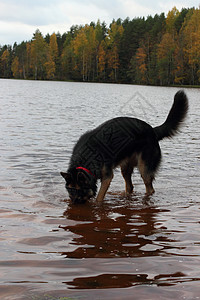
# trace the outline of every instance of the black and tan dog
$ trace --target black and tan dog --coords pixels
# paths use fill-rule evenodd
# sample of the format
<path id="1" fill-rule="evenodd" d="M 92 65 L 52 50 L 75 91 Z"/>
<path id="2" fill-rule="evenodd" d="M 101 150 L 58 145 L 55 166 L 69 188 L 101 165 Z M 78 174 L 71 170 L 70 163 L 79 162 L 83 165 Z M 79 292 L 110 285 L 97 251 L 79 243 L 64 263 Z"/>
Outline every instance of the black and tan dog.
<path id="1" fill-rule="evenodd" d="M 66 181 L 66 186 L 71 200 L 75 203 L 83 203 L 88 199 L 96 195 L 97 187 L 97 180 L 101 179 L 101 186 L 97 196 L 97 201 L 103 200 L 111 182 L 113 177 L 113 169 L 120 165 L 121 171 L 125 181 L 125 190 L 127 195 L 133 191 L 133 186 L 131 176 L 135 167 L 138 168 L 145 185 L 147 195 L 151 195 L 154 191 L 152 183 L 161 160 L 161 152 L 158 141 L 166 137 L 170 138 L 176 134 L 182 122 L 186 116 L 188 109 L 188 100 L 184 91 L 178 91 L 174 98 L 174 102 L 166 120 L 162 125 L 153 128 L 145 122 L 136 118 L 122 117 L 118 117 L 110 120 L 104 123 L 95 129 L 82 135 L 74 147 L 67 173 L 60 172 Z"/>

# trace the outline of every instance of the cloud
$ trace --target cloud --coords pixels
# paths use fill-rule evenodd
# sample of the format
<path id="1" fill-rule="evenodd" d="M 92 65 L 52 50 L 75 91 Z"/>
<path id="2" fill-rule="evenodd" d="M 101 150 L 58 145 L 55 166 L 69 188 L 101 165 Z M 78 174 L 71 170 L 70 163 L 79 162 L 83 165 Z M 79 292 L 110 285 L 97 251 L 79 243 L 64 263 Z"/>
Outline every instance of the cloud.
<path id="1" fill-rule="evenodd" d="M 87 22 L 93 18 L 98 19 L 99 17 L 106 18 L 114 15 L 117 10 L 121 13 L 119 9 L 121 4 L 119 0 L 113 1 L 107 1 L 103 0 L 99 1 L 95 0 L 81 0 L 72 1 L 66 0 L 45 0 L 35 1 L 13 0 L 0 0 L 0 20 L 7 22 L 18 22 L 30 25 L 40 26 L 57 23 L 71 21 L 74 25 L 75 21 L 78 25 L 81 22 L 78 20 L 84 20 Z"/>
<path id="2" fill-rule="evenodd" d="M 10 22 L 4 22 L 0 21 L 0 45 L 11 44 L 15 44 L 13 43 L 17 42 L 19 43 L 23 41 L 30 40 L 32 37 L 31 33 L 35 32 L 36 27 L 24 24 L 23 24 L 16 22 L 8 23 Z"/>
<path id="3" fill-rule="evenodd" d="M 0 0 L 0 44 L 13 44 L 16 40 L 17 44 L 24 40 L 30 40 L 37 27 L 45 36 L 45 34 L 59 31 L 61 34 L 69 30 L 72 25 L 84 25 L 99 19 L 103 22 L 104 20 L 108 25 L 116 15 L 120 16 L 120 6 L 121 4 L 119 0 L 113 0 L 109 1 L 103 0 L 99 1 L 95 0 L 77 0 L 73 1 L 65 0 L 37 0 L 33 1 L 17 0 Z"/>
<path id="4" fill-rule="evenodd" d="M 198 8 L 200 4 L 200 1 L 198 0 L 178 0 L 172 1 L 170 0 L 164 1 L 163 0 L 158 2 L 159 8 L 161 10 L 165 12 L 167 12 L 171 10 L 174 6 L 175 6 L 180 12 L 182 8 L 190 8 L 194 7 Z"/>
<path id="5" fill-rule="evenodd" d="M 33 34 L 37 28 L 44 34 L 56 32 L 60 32 L 61 34 L 69 30 L 72 25 L 88 24 L 92 21 L 96 22 L 99 18 L 101 22 L 105 21 L 108 26 L 111 23 L 113 19 L 121 18 L 122 20 L 128 17 L 132 19 L 136 17 L 141 17 L 151 15 L 153 16 L 157 13 L 167 12 L 175 6 L 180 10 L 183 7 L 199 6 L 199 0 L 175 0 L 175 3 L 171 0 L 150 0 L 83 0 L 4 0 L 0 0 L 0 45 L 12 44 L 16 41 L 19 43 L 24 40 L 30 40 Z"/>
<path id="6" fill-rule="evenodd" d="M 98 18 L 102 20 L 110 18 L 110 14 L 109 11 L 102 7 L 98 6 L 91 2 L 86 5 L 83 3 L 79 3 L 79 1 L 73 2 L 73 4 L 72 4 L 67 1 L 65 1 L 59 5 L 59 11 L 62 11 L 62 17 L 63 21 L 65 15 L 65 20 L 72 24 L 84 24 L 89 23 L 92 21 L 96 21 Z"/>
<path id="7" fill-rule="evenodd" d="M 32 3 L 32 1 L 27 1 L 26 5 L 25 3 L 24 5 L 24 1 L 9 1 L 3 2 L 5 1 L 0 1 L 0 20 L 8 23 L 11 22 L 19 22 L 23 24 L 32 25 L 45 25 L 53 23 L 57 21 L 59 16 L 52 1 L 47 5 L 44 5 L 45 3 L 38 5 L 35 4 L 37 3 Z M 29 2 L 31 2 L 31 5 L 28 5 Z"/>
<path id="8" fill-rule="evenodd" d="M 150 15 L 154 16 L 155 12 L 155 8 L 156 4 L 154 5 L 152 5 L 153 1 L 151 0 L 152 1 L 145 0 L 147 1 L 140 1 L 126 0 L 122 0 L 121 2 L 121 6 L 123 9 L 121 10 L 122 18 L 126 18 L 128 15 L 130 18 L 131 19 L 137 17 L 141 17 Z"/>

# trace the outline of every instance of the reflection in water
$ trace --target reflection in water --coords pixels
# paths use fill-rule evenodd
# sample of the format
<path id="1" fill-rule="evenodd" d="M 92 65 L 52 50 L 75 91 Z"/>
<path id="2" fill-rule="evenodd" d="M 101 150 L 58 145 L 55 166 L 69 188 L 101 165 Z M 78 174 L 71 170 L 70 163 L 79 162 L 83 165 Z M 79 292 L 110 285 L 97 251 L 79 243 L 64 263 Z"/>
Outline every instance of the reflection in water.
<path id="1" fill-rule="evenodd" d="M 113 195 L 110 200 L 101 205 L 97 205 L 91 201 L 84 205 L 69 205 L 64 215 L 67 219 L 76 221 L 76 226 L 60 226 L 67 232 L 72 232 L 75 234 L 71 244 L 73 250 L 61 253 L 67 258 L 73 258 L 77 259 L 90 258 L 137 258 L 155 256 L 160 256 L 164 255 L 166 246 L 173 243 L 173 239 L 171 239 L 165 228 L 160 225 L 158 214 L 169 211 L 160 209 L 147 203 L 141 203 L 136 199 L 119 199 L 115 196 L 112 200 Z M 185 275 L 178 272 L 166 275 L 157 275 L 153 278 L 148 278 L 148 274 L 124 274 L 122 269 L 122 274 L 113 273 L 111 266 L 110 274 L 102 274 L 94 276 L 76 278 L 72 281 L 66 283 L 74 288 L 82 289 L 115 288 L 123 288 L 141 284 L 154 284 L 159 285 L 166 284 L 170 285 L 174 281 L 171 279 Z M 163 277 L 165 279 L 163 284 Z"/>
<path id="2" fill-rule="evenodd" d="M 127 200 L 127 202 L 112 200 L 99 206 L 89 202 L 85 205 L 76 206 L 70 205 L 64 214 L 69 220 L 82 221 L 75 226 L 67 226 L 63 228 L 76 234 L 72 243 L 77 246 L 76 249 L 70 252 L 63 253 L 66 257 L 71 258 L 112 257 L 138 257 L 150 255 L 159 255 L 159 252 L 164 248 L 157 245 L 157 242 L 162 239 L 162 241 L 169 240 L 169 236 L 160 236 L 162 228 L 157 229 L 158 223 L 156 217 L 161 210 L 153 206 L 143 206 L 139 209 L 134 203 L 134 199 L 130 200 Z"/>
<path id="3" fill-rule="evenodd" d="M 178 273 L 171 274 L 167 274 L 163 275 L 155 276 L 153 280 L 152 279 L 148 279 L 148 274 L 103 274 L 98 276 L 90 277 L 75 278 L 72 282 L 67 282 L 68 285 L 75 289 L 94 289 L 117 288 L 125 288 L 133 286 L 142 285 L 140 284 L 150 285 L 165 286 L 169 286 L 186 281 L 184 279 L 185 274 L 184 274 L 180 272 L 176 272 Z M 170 282 L 167 280 L 170 279 Z M 182 279 L 179 278 L 182 277 Z"/>
<path id="4" fill-rule="evenodd" d="M 137 275 L 123 274 L 102 274 L 102 275 L 86 278 L 85 277 L 79 278 L 75 278 L 73 282 L 69 282 L 67 283 L 68 285 L 74 287 L 72 288 L 85 289 L 95 289 L 114 288 L 125 288 L 139 284 L 143 283 L 144 284 L 152 284 L 152 281 L 148 279 L 147 278 L 148 275 L 144 274 Z"/>

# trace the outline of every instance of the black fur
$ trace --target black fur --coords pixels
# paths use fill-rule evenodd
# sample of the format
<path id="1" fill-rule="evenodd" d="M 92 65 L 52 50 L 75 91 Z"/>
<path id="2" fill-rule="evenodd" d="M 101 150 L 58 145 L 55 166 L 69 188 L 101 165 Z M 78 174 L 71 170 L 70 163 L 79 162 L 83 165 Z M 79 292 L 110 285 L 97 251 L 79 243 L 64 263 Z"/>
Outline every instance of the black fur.
<path id="1" fill-rule="evenodd" d="M 121 171 L 126 183 L 126 194 L 131 193 L 133 188 L 131 180 L 131 176 L 134 167 L 138 167 L 145 184 L 147 195 L 154 192 L 152 184 L 161 160 L 161 152 L 158 141 L 166 137 L 171 137 L 177 132 L 187 113 L 188 109 L 188 102 L 187 97 L 184 91 L 180 91 L 175 94 L 174 102 L 166 120 L 163 124 L 157 127 L 153 128 L 148 124 L 141 120 L 135 118 L 123 117 L 114 118 L 104 123 L 93 130 L 82 135 L 74 147 L 67 173 L 60 172 L 66 181 L 66 187 L 73 202 L 85 202 L 87 199 L 96 195 L 97 185 L 97 180 L 101 179 L 102 185 L 98 195 L 97 200 L 102 201 L 113 176 L 113 169 L 121 165 Z M 88 171 L 77 169 L 77 167 L 85 167 Z"/>
<path id="2" fill-rule="evenodd" d="M 176 94 L 174 98 L 174 102 L 166 120 L 163 124 L 154 128 L 154 131 L 157 137 L 158 141 L 162 140 L 164 138 L 170 138 L 174 136 L 178 131 L 182 122 L 183 122 L 187 114 L 188 108 L 188 100 L 186 95 L 183 90 L 179 90 Z"/>

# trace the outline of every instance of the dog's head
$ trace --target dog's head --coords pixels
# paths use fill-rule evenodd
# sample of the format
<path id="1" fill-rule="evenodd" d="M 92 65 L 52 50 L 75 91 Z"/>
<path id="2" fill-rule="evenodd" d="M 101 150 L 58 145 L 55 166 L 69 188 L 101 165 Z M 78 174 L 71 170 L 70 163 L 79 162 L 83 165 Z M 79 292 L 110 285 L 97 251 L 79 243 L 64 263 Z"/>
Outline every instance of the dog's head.
<path id="1" fill-rule="evenodd" d="M 67 172 L 68 173 L 62 172 L 60 173 L 63 178 L 65 179 L 66 183 L 66 188 L 69 194 L 69 196 L 73 203 L 84 203 L 89 199 L 95 196 L 96 194 L 96 181 L 93 175 L 87 172 L 82 169 L 77 168 L 73 168 L 73 169 Z"/>

